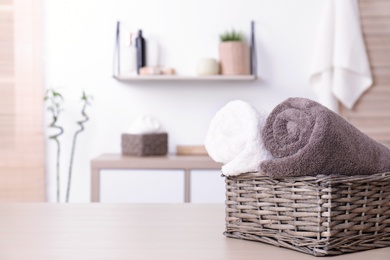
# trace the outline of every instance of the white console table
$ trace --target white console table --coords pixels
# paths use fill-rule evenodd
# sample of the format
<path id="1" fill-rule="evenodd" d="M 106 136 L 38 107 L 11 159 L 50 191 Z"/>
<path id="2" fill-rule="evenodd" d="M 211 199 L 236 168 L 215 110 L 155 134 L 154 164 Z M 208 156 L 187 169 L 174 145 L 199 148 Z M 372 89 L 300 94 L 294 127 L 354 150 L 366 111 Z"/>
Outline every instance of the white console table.
<path id="1" fill-rule="evenodd" d="M 91 161 L 91 202 L 100 202 L 100 171 L 106 169 L 157 169 L 184 170 L 184 202 L 191 202 L 190 194 L 191 180 L 191 170 L 208 169 L 221 169 L 222 164 L 216 162 L 207 156 L 184 156 L 178 155 L 156 156 L 139 157 L 129 156 L 124 156 L 120 154 L 103 154 L 92 160 Z"/>

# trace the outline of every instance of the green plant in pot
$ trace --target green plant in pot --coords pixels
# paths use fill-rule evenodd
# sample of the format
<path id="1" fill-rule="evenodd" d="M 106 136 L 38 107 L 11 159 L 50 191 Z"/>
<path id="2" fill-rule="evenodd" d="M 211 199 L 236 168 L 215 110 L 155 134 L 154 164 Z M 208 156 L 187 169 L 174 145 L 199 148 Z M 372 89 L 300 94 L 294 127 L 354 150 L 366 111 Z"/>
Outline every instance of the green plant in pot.
<path id="1" fill-rule="evenodd" d="M 221 67 L 221 74 L 226 75 L 250 75 L 250 54 L 249 47 L 244 40 L 243 33 L 232 29 L 231 31 L 227 31 L 220 35 L 220 40 L 219 51 Z"/>

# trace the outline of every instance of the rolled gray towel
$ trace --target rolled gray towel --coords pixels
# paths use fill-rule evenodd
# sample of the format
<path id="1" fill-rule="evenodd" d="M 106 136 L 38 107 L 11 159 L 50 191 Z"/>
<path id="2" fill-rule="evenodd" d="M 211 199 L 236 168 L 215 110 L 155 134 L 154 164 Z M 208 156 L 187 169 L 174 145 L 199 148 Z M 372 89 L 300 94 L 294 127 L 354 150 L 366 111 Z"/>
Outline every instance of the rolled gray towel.
<path id="1" fill-rule="evenodd" d="M 379 173 L 390 171 L 390 150 L 383 145 L 370 138 L 338 115 L 315 101 L 303 98 L 290 98 L 275 107 L 267 119 L 262 134 L 263 142 L 275 159 L 263 161 L 260 169 L 273 178 L 289 176 L 312 176 L 320 174 L 331 175 L 363 175 Z"/>

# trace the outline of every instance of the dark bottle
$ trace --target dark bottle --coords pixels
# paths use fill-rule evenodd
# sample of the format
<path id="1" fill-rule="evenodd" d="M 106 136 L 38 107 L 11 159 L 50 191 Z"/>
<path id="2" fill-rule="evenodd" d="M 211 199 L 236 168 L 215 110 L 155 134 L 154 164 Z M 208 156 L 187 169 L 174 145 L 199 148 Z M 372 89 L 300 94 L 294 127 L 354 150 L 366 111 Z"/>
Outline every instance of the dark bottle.
<path id="1" fill-rule="evenodd" d="M 135 41 L 137 52 L 137 72 L 139 75 L 140 68 L 146 66 L 146 50 L 145 41 L 143 37 L 142 36 L 142 30 L 140 30 L 139 29 L 137 39 L 136 37 Z"/>

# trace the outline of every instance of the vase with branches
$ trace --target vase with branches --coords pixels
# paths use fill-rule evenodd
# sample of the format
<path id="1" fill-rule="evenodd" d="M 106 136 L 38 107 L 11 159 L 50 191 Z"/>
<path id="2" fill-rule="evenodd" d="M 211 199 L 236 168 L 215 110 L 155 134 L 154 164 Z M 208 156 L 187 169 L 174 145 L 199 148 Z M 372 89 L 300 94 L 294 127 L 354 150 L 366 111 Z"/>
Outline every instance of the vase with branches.
<path id="1" fill-rule="evenodd" d="M 64 128 L 58 125 L 59 116 L 63 110 L 63 105 L 64 99 L 62 94 L 58 90 L 52 89 L 48 89 L 45 94 L 44 100 L 47 104 L 47 109 L 51 115 L 51 122 L 49 125 L 50 128 L 58 129 L 58 132 L 54 134 L 49 136 L 49 139 L 54 140 L 56 144 L 56 151 L 57 149 L 56 158 L 56 196 L 57 202 L 60 202 L 60 166 L 61 144 L 59 138 L 64 132 Z M 83 104 L 81 112 L 83 119 L 77 122 L 80 128 L 75 131 L 73 135 L 68 172 L 68 179 L 66 197 L 66 202 L 69 202 L 70 193 L 71 189 L 71 183 L 73 164 L 76 147 L 76 143 L 78 135 L 85 130 L 84 124 L 90 120 L 86 112 L 86 108 L 91 104 L 92 97 L 83 92 L 82 95 L 81 100 Z"/>

